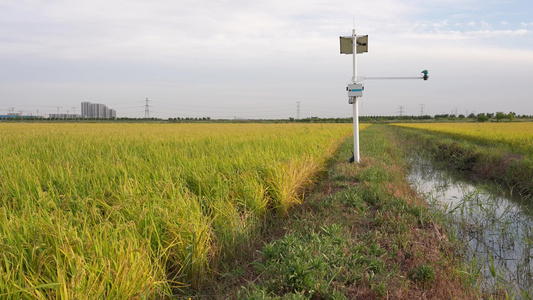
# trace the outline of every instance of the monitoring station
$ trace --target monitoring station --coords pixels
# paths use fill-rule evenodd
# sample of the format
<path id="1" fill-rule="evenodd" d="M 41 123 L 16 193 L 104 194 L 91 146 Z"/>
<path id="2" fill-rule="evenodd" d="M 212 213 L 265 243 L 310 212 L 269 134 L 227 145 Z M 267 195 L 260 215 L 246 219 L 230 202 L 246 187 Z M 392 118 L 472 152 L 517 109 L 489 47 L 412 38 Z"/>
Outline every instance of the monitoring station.
<path id="1" fill-rule="evenodd" d="M 354 28 L 351 36 L 340 36 L 340 54 L 353 54 L 353 76 L 346 89 L 348 93 L 349 104 L 353 104 L 354 144 L 354 153 L 350 161 L 351 162 L 360 163 L 359 142 L 359 136 L 358 105 L 357 98 L 363 96 L 364 86 L 361 82 L 368 79 L 420 79 L 427 80 L 429 77 L 427 70 L 422 71 L 420 77 L 357 77 L 357 54 L 368 52 L 368 35 L 363 35 L 357 36 Z"/>

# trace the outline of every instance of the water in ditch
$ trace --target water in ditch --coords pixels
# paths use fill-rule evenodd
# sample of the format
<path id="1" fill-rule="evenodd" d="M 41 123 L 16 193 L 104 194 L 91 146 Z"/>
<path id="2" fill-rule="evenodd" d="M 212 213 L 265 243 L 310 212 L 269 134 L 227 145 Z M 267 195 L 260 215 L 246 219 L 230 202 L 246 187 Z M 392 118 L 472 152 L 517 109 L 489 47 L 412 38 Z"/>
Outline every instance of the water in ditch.
<path id="1" fill-rule="evenodd" d="M 520 299 L 533 299 L 533 210 L 532 201 L 528 201 L 519 196 L 491 187 L 484 187 L 466 178 L 462 178 L 445 170 L 436 168 L 427 160 L 422 157 L 414 156 L 411 161 L 411 170 L 408 176 L 408 180 L 428 201 L 432 206 L 444 212 L 458 238 L 466 243 L 465 252 L 466 265 L 471 266 L 467 271 L 471 277 L 477 277 L 477 283 L 485 293 L 492 293 L 506 290 L 509 296 L 513 295 Z"/>

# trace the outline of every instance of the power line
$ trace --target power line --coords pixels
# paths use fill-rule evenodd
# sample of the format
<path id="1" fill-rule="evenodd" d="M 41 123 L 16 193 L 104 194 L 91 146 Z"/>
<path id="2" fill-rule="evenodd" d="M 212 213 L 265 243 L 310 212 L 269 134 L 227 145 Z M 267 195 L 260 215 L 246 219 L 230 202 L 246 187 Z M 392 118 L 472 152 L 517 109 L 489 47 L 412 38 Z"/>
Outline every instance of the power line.
<path id="1" fill-rule="evenodd" d="M 146 98 L 145 107 L 145 113 L 144 118 L 146 119 L 150 118 L 149 109 L 149 102 L 148 98 Z"/>
<path id="2" fill-rule="evenodd" d="M 153 103 L 160 104 L 169 105 L 172 107 L 186 107 L 193 108 L 208 109 L 212 110 L 214 109 L 218 110 L 223 109 L 229 110 L 238 109 L 257 109 L 278 108 L 285 107 L 287 108 L 292 107 L 292 104 L 275 105 L 261 106 L 240 105 L 236 105 L 230 106 L 232 105 L 216 106 L 207 106 L 191 105 L 175 103 L 164 102 L 156 101 L 150 101 Z"/>

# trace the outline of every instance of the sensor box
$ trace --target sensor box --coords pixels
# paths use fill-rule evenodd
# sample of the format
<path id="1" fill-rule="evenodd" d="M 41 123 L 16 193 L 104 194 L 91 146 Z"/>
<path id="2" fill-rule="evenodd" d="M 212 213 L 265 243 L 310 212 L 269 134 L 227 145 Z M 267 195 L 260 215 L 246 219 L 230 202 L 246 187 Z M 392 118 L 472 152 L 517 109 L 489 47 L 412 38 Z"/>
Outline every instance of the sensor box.
<path id="1" fill-rule="evenodd" d="M 356 84 L 348 84 L 347 89 L 349 98 L 350 97 L 362 97 L 363 95 L 363 91 L 364 89 L 363 84 L 359 84 L 355 83 Z"/>

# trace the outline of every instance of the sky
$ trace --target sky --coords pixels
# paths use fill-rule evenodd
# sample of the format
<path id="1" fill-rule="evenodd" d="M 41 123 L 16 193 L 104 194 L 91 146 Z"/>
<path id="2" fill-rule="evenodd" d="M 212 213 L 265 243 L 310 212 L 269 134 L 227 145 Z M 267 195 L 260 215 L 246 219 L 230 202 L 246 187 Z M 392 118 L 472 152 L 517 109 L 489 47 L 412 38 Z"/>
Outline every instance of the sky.
<path id="1" fill-rule="evenodd" d="M 205 117 L 231 119 L 262 119 L 352 116 L 352 107 L 348 102 L 346 87 L 352 77 L 352 56 L 339 53 L 339 36 L 350 36 L 354 27 L 359 35 L 368 35 L 368 53 L 357 54 L 358 77 L 416 77 L 425 69 L 429 70 L 430 80 L 364 80 L 365 91 L 359 101 L 359 114 L 365 116 L 390 115 L 407 115 L 464 114 L 499 111 L 533 115 L 533 2 L 529 0 L 340 0 L 336 1 L 316 0 L 297 1 L 285 0 L 160 0 L 156 1 L 124 0 L 0 0 L 0 115 L 10 112 L 46 116 L 51 113 L 80 113 L 81 102 L 102 103 L 115 110 L 118 117 L 145 117 L 147 98 L 150 118 Z"/>

